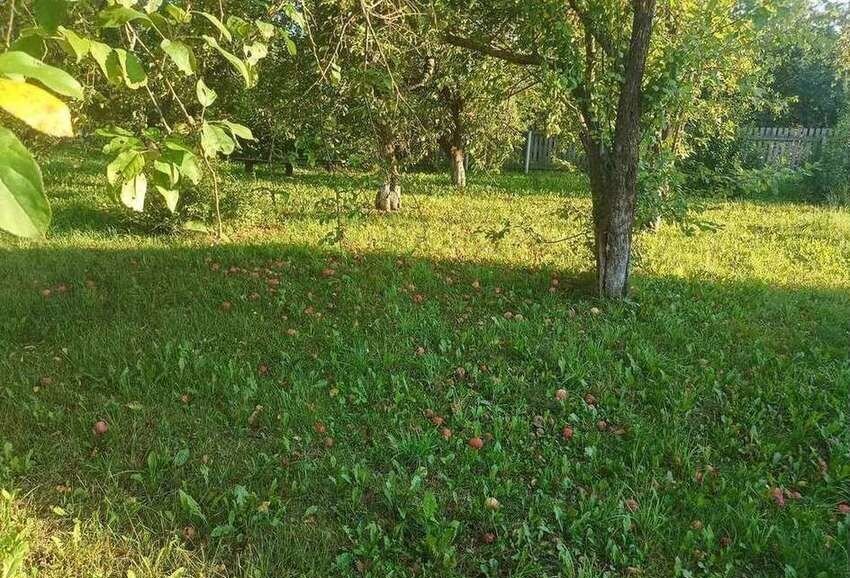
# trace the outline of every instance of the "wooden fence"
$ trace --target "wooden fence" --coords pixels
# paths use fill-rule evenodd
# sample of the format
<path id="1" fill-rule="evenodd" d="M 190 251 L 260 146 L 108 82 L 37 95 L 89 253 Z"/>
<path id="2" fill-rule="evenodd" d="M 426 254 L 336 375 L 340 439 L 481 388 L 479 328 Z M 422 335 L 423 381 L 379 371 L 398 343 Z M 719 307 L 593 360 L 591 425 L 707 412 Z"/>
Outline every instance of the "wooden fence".
<path id="1" fill-rule="evenodd" d="M 750 150 L 756 162 L 766 165 L 782 165 L 797 169 L 817 154 L 832 134 L 832 129 L 820 128 L 757 127 L 744 129 L 741 133 L 741 138 Z M 577 161 L 581 158 L 578 151 L 562 150 L 557 137 L 547 135 L 530 129 L 526 136 L 524 166 L 526 173 L 534 169 L 552 169 L 554 157 Z"/>
<path id="2" fill-rule="evenodd" d="M 535 131 L 529 130 L 527 134 L 525 152 L 525 172 L 527 173 L 532 169 L 545 169 L 551 167 L 553 157 L 557 148 L 557 139 Z"/>
<path id="3" fill-rule="evenodd" d="M 832 134 L 832 130 L 827 128 L 793 128 L 771 127 L 757 127 L 744 130 L 741 135 L 742 139 L 752 148 L 753 152 L 762 163 L 770 165 L 784 165 L 797 168 L 816 155 Z"/>

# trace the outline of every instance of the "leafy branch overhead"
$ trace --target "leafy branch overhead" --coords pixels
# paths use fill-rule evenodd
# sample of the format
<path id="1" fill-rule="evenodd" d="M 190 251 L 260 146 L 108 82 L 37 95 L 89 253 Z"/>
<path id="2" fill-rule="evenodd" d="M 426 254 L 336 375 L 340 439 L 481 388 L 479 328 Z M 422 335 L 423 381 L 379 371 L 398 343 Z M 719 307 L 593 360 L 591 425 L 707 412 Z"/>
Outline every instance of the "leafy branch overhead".
<path id="1" fill-rule="evenodd" d="M 225 118 L 215 118 L 210 114 L 218 96 L 209 86 L 209 79 L 228 82 L 228 76 L 240 79 L 243 89 L 253 89 L 259 78 L 258 68 L 269 53 L 269 42 L 291 33 L 273 13 L 273 21 L 190 10 L 176 2 L 120 0 L 99 10 L 85 3 L 68 4 L 62 0 L 36 1 L 30 26 L 20 26 L 20 35 L 10 50 L 0 55 L 0 109 L 40 132 L 55 137 L 73 137 L 73 112 L 63 101 L 63 96 L 82 100 L 85 90 L 70 74 L 41 60 L 68 61 L 68 68 L 84 73 L 92 99 L 118 103 L 124 94 L 141 93 L 156 113 L 124 127 L 102 126 L 95 133 L 110 139 L 102 150 L 113 157 L 107 168 L 108 182 L 117 189 L 119 201 L 136 212 L 144 210 L 149 189 L 157 191 L 171 212 L 178 208 L 181 190 L 211 182 L 217 198 L 216 158 L 238 151 L 242 142 L 255 140 L 249 128 Z M 44 235 L 50 222 L 50 211 L 37 163 L 13 135 L 4 128 L 2 192 L 4 198 L 0 226 L 13 234 L 32 237 Z M 223 75 L 223 66 L 233 74 Z M 215 214 L 220 228 L 220 213 Z"/>

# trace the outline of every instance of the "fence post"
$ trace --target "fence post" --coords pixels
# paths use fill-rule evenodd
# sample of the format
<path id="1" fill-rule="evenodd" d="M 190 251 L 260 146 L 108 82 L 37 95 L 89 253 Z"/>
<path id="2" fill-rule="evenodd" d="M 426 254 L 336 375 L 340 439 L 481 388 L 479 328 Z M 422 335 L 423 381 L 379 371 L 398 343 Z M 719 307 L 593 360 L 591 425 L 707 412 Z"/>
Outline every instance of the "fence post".
<path id="1" fill-rule="evenodd" d="M 533 131 L 530 128 L 527 135 L 527 140 L 525 161 L 525 165 L 524 170 L 525 174 L 528 174 L 530 169 L 531 151 Z"/>

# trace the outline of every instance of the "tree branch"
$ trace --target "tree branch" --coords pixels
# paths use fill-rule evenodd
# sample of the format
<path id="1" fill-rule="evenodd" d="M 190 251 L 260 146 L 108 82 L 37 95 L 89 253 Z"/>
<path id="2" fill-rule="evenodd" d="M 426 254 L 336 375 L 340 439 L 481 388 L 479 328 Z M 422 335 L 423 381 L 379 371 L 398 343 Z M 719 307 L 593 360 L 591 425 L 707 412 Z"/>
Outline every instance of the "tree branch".
<path id="1" fill-rule="evenodd" d="M 443 41 L 451 45 L 470 50 L 489 56 L 503 60 L 517 65 L 530 66 L 543 64 L 544 60 L 542 56 L 536 53 L 520 53 L 509 50 L 496 47 L 488 43 L 458 36 L 449 32 L 445 32 L 442 36 Z"/>
<path id="2" fill-rule="evenodd" d="M 609 57 L 615 57 L 615 52 L 612 45 L 611 38 L 597 27 L 587 12 L 579 7 L 576 0 L 568 0 L 568 4 L 580 21 L 585 29 L 595 40 Z"/>

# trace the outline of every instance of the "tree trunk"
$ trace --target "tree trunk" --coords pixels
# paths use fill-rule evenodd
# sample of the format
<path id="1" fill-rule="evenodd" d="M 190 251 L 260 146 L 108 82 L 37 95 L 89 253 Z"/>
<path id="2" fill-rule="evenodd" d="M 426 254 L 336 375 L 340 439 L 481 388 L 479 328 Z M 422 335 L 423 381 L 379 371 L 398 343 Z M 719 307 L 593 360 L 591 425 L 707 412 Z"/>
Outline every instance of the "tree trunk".
<path id="1" fill-rule="evenodd" d="M 621 169 L 613 168 L 605 181 L 610 183 L 604 192 L 604 201 L 600 204 L 594 203 L 594 234 L 597 270 L 597 290 L 600 296 L 617 299 L 626 297 L 628 290 L 632 235 L 635 213 L 635 204 L 634 185 L 630 188 Z"/>
<path id="2" fill-rule="evenodd" d="M 376 209 L 382 211 L 398 211 L 401 207 L 401 192 L 399 158 L 399 149 L 396 143 L 396 134 L 391 124 L 381 123 L 376 126 L 376 136 L 378 140 L 379 150 L 385 174 L 384 184 L 377 192 L 374 205 Z"/>
<path id="3" fill-rule="evenodd" d="M 597 272 L 597 290 L 600 296 L 617 299 L 625 298 L 628 292 L 632 234 L 634 224 L 641 129 L 641 89 L 647 54 L 649 49 L 656 0 L 635 0 L 630 46 L 625 65 L 625 74 L 620 89 L 612 151 L 606 151 L 594 134 L 586 134 L 584 140 L 588 155 L 593 205 L 594 234 Z"/>
<path id="4" fill-rule="evenodd" d="M 452 89 L 444 88 L 442 94 L 443 98 L 450 110 L 451 116 L 451 129 L 449 133 L 444 135 L 441 140 L 442 146 L 450 162 L 452 182 L 457 188 L 462 189 L 466 186 L 466 161 L 464 144 L 466 127 L 463 120 L 464 100 L 459 88 Z"/>
<path id="5" fill-rule="evenodd" d="M 292 177 L 294 174 L 294 166 L 292 162 L 287 160 L 284 164 L 285 174 L 286 177 Z"/>
<path id="6" fill-rule="evenodd" d="M 457 188 L 461 189 L 465 188 L 466 184 L 465 151 L 462 146 L 452 146 L 450 150 L 450 157 L 452 176 L 452 182 Z"/>
<path id="7" fill-rule="evenodd" d="M 378 190 L 375 201 L 375 208 L 381 211 L 395 211 L 400 209 L 401 205 L 401 196 L 400 173 L 394 146 L 390 145 L 386 148 L 386 159 L 387 165 L 384 185 Z"/>

